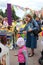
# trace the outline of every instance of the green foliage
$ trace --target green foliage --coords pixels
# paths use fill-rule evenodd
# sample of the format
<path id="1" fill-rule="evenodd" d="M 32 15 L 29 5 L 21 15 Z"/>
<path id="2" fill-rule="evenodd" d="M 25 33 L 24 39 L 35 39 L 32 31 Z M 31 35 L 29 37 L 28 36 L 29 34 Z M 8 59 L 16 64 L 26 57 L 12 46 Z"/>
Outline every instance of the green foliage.
<path id="1" fill-rule="evenodd" d="M 12 19 L 16 20 L 20 17 L 16 16 L 16 14 L 14 8 L 12 6 Z"/>
<path id="2" fill-rule="evenodd" d="M 0 11 L 0 15 L 3 16 L 3 12 L 1 8 Z"/>
<path id="3" fill-rule="evenodd" d="M 17 17 L 14 9 L 15 8 L 12 8 L 12 19 L 15 20 L 19 19 L 18 15 Z M 7 17 L 7 8 L 4 13 L 1 8 L 0 11 L 0 15 L 4 17 Z"/>

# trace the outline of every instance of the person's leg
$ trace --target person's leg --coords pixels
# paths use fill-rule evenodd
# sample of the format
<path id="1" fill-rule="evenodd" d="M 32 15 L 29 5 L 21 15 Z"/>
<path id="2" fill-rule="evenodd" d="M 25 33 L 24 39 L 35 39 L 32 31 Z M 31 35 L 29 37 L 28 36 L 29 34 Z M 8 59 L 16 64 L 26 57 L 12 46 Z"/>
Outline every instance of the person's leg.
<path id="1" fill-rule="evenodd" d="M 35 36 L 32 36 L 31 39 L 31 52 L 29 56 L 30 56 L 30 57 L 34 55 L 34 49 L 37 48 L 37 40 Z"/>
<path id="2" fill-rule="evenodd" d="M 32 57 L 34 54 L 34 49 L 31 49 L 31 51 L 29 55 L 29 57 Z"/>
<path id="3" fill-rule="evenodd" d="M 19 65 L 25 65 L 25 63 L 19 63 Z"/>
<path id="4" fill-rule="evenodd" d="M 31 49 L 32 54 L 34 54 L 34 49 Z"/>

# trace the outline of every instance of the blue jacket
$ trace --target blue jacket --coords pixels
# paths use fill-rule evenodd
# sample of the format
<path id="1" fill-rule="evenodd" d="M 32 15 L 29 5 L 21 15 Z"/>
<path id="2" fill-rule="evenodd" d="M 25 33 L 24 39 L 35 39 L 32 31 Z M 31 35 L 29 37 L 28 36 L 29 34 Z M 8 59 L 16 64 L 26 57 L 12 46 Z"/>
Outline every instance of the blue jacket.
<path id="1" fill-rule="evenodd" d="M 31 27 L 32 29 L 32 31 L 38 30 L 38 26 L 39 27 L 37 23 L 33 18 L 28 24 L 26 24 L 25 28 L 21 30 L 20 31 L 20 32 L 25 31 L 27 31 L 28 32 Z"/>
<path id="2" fill-rule="evenodd" d="M 34 34 L 33 31 L 38 30 L 38 26 L 37 22 L 33 19 L 27 24 L 26 24 L 25 28 L 20 31 L 22 32 L 23 31 L 27 31 L 27 34 L 26 39 L 27 37 L 26 42 L 26 47 L 32 48 L 36 48 L 37 46 L 37 38 Z M 29 32 L 29 28 L 32 28 L 32 32 Z M 34 26 L 33 24 L 34 22 Z"/>

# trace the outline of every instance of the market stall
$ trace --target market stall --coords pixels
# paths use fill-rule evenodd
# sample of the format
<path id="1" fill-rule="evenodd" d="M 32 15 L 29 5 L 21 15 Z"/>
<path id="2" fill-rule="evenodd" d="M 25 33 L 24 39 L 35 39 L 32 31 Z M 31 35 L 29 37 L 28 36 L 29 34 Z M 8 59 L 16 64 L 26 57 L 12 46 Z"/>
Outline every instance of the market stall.
<path id="1" fill-rule="evenodd" d="M 2 26 L 0 29 L 0 42 L 1 40 L 2 44 L 5 44 L 10 47 L 13 43 L 14 39 L 13 41 L 13 32 L 11 27 L 9 28 L 10 27 L 6 28 Z"/>

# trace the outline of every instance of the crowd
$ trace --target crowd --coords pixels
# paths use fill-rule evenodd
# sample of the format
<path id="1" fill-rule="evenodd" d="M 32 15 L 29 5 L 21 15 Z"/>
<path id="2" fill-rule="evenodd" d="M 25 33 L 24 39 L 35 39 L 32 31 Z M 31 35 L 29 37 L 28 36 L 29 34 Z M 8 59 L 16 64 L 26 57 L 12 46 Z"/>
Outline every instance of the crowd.
<path id="1" fill-rule="evenodd" d="M 33 57 L 35 53 L 34 51 L 34 49 L 36 49 L 37 48 L 37 41 L 39 39 L 39 33 L 42 32 L 41 26 L 42 27 L 42 22 L 43 20 L 42 21 L 40 17 L 36 16 L 35 20 L 30 14 L 26 14 L 25 18 L 23 20 L 17 20 L 17 21 L 15 21 L 14 20 L 12 21 L 12 25 L 10 27 L 8 23 L 8 20 L 6 16 L 3 20 L 2 19 L 0 19 L 1 22 L 0 22 L 0 30 L 2 28 L 2 29 L 7 29 L 7 31 L 10 30 L 11 27 L 12 26 L 12 29 L 11 30 L 14 33 L 12 35 L 13 36 L 13 47 L 15 47 L 15 41 L 17 46 L 19 47 L 19 51 L 18 51 L 18 62 L 19 62 L 19 65 L 28 65 L 28 57 Z M 1 39 L 1 41 L 3 44 L 6 44 L 7 43 L 7 38 L 6 38 L 6 35 L 0 36 Z M 31 48 L 31 50 L 30 53 L 28 52 L 28 48 Z M 42 57 L 43 57 L 43 52 L 42 52 Z M 43 60 L 43 59 L 40 59 Z M 9 40 L 8 40 L 9 41 Z M 9 43 L 8 43 L 9 44 Z M 40 61 L 41 62 L 41 61 Z M 43 62 L 42 62 L 43 63 Z M 42 64 L 43 65 L 43 64 Z"/>
<path id="2" fill-rule="evenodd" d="M 12 26 L 9 26 L 8 22 L 8 18 L 7 17 L 3 18 L 0 17 L 0 39 L 2 43 L 2 44 L 6 45 L 7 43 L 8 38 L 7 40 L 8 36 L 5 34 L 8 32 L 12 32 L 13 30 L 12 31 Z"/>
<path id="3" fill-rule="evenodd" d="M 37 15 L 35 19 L 32 18 L 32 16 L 30 14 L 28 14 L 25 16 L 25 23 L 26 23 L 25 27 L 22 29 L 21 28 L 19 30 L 17 29 L 18 30 L 18 33 L 19 35 L 18 34 L 17 45 L 19 47 L 19 51 L 18 51 L 18 62 L 19 62 L 19 65 L 28 65 L 28 57 L 33 57 L 34 55 L 35 54 L 34 49 L 36 49 L 37 48 L 37 41 L 39 39 L 39 33 L 42 32 L 41 26 L 42 27 L 41 18 L 39 18 Z M 39 59 L 39 63 L 42 65 L 43 65 L 43 50 L 42 50 L 42 57 Z M 24 41 L 24 39 L 21 34 L 25 34 L 26 35 L 26 42 Z M 31 48 L 31 50 L 30 53 L 28 52 L 28 48 Z M 20 26 L 19 26 L 20 27 Z M 23 40 L 22 39 L 23 39 Z"/>

